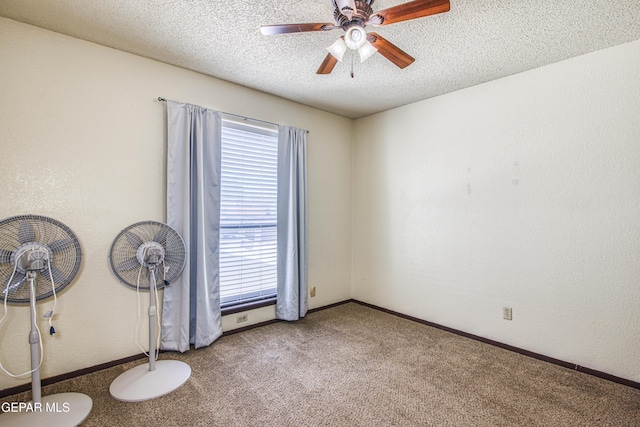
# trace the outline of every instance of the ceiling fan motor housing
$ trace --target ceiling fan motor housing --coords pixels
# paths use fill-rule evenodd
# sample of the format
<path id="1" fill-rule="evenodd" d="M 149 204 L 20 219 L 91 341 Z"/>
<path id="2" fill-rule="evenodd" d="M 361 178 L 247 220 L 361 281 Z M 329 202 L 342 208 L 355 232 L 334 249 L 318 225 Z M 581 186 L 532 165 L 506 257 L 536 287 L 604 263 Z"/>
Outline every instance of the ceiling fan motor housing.
<path id="1" fill-rule="evenodd" d="M 340 8 L 334 0 L 335 9 L 334 12 L 334 16 L 336 23 L 344 29 L 351 24 L 356 24 L 363 27 L 373 12 L 371 5 L 374 3 L 374 0 L 369 0 L 361 1 L 355 1 L 356 10 L 352 12 L 350 19 Z"/>

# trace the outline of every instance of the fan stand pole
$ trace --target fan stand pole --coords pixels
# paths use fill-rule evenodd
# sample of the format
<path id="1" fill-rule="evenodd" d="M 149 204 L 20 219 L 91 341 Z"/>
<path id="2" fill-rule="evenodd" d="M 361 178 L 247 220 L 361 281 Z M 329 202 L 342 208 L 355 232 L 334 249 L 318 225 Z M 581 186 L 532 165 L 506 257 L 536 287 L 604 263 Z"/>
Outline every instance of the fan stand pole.
<path id="1" fill-rule="evenodd" d="M 149 270 L 150 289 L 149 324 L 149 371 L 155 371 L 156 367 L 156 362 L 155 358 L 156 354 L 156 322 L 157 308 L 155 304 L 157 288 L 156 285 L 156 279 L 155 274 L 156 266 L 154 265 Z"/>
<path id="2" fill-rule="evenodd" d="M 41 394 L 41 381 L 39 365 L 40 365 L 40 338 L 36 323 L 36 302 L 35 281 L 36 273 L 33 271 L 27 271 L 27 277 L 30 289 L 30 309 L 31 329 L 29 335 L 31 362 L 31 367 L 32 371 L 31 375 L 32 393 L 32 400 L 40 406 L 42 401 Z"/>

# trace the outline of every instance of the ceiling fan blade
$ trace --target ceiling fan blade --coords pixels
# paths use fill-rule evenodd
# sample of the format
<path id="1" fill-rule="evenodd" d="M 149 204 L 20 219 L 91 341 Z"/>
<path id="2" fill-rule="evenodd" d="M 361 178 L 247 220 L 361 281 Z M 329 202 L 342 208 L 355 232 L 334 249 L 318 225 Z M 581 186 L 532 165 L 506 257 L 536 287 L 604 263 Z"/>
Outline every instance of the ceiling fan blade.
<path id="1" fill-rule="evenodd" d="M 382 18 L 382 22 L 375 25 L 386 25 L 413 19 L 424 17 L 449 11 L 450 9 L 450 4 L 449 0 L 416 0 L 376 12 L 373 16 L 378 16 Z"/>
<path id="2" fill-rule="evenodd" d="M 390 42 L 379 35 L 379 34 L 372 32 L 368 34 L 367 40 L 377 49 L 379 53 L 392 62 L 397 66 L 402 69 L 406 67 L 415 61 L 415 59 Z"/>
<path id="3" fill-rule="evenodd" d="M 31 222 L 27 220 L 25 220 L 20 224 L 18 233 L 19 241 L 21 244 L 33 242 L 35 241 L 35 231 Z"/>
<path id="4" fill-rule="evenodd" d="M 337 63 L 338 61 L 330 52 L 325 58 L 317 71 L 317 74 L 330 74 Z"/>
<path id="5" fill-rule="evenodd" d="M 261 25 L 260 30 L 263 35 L 273 35 L 304 32 L 325 31 L 340 28 L 330 23 L 303 23 L 301 24 L 268 25 L 262 26 Z"/>

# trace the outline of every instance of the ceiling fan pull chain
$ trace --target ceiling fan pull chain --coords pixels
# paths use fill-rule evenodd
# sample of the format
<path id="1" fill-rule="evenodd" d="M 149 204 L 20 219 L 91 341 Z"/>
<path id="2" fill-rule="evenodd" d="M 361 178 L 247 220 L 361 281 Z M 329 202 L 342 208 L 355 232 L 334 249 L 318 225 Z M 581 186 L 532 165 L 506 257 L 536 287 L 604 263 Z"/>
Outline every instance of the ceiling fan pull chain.
<path id="1" fill-rule="evenodd" d="M 354 54 L 352 54 L 351 57 L 351 78 L 354 78 Z"/>

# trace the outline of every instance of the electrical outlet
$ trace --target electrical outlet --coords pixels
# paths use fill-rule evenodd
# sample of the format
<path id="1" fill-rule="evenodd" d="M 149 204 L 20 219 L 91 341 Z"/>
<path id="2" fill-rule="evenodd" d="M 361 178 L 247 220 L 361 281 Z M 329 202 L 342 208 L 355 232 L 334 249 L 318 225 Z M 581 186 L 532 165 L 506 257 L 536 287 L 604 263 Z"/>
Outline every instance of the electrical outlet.
<path id="1" fill-rule="evenodd" d="M 314 287 L 316 286 L 312 287 L 310 291 L 310 295 L 311 297 L 315 297 L 316 295 L 316 287 Z"/>
<path id="2" fill-rule="evenodd" d="M 236 318 L 236 323 L 240 323 L 248 321 L 248 314 L 241 314 L 243 315 L 238 315 Z"/>
<path id="3" fill-rule="evenodd" d="M 503 307 L 503 319 L 508 320 L 512 320 L 512 308 L 510 307 Z"/>

